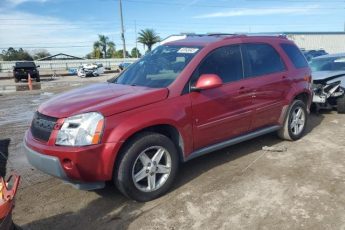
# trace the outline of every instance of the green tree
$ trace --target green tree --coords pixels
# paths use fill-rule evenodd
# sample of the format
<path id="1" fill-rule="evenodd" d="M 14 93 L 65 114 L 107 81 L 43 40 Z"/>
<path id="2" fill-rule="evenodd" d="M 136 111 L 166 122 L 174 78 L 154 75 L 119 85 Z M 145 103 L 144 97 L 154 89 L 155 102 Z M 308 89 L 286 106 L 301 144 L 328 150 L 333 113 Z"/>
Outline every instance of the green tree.
<path id="1" fill-rule="evenodd" d="M 94 43 L 94 53 L 98 55 L 95 56 L 99 56 L 98 53 L 98 51 L 101 51 L 102 55 L 100 55 L 104 58 L 106 58 L 108 57 L 107 50 L 108 52 L 110 48 L 111 54 L 114 54 L 115 50 L 115 43 L 111 42 L 109 38 L 110 37 L 108 37 L 104 35 L 97 35 L 99 36 L 99 40 Z"/>
<path id="2" fill-rule="evenodd" d="M 115 54 L 115 58 L 123 58 L 123 50 L 121 49 L 122 50 L 117 50 Z M 126 52 L 126 57 L 130 57 L 129 53 L 128 52 L 127 50 Z"/>
<path id="3" fill-rule="evenodd" d="M 13 61 L 26 60 L 30 61 L 33 60 L 32 56 L 26 51 L 21 48 L 20 48 L 17 50 L 12 47 L 11 47 L 7 49 L 2 51 L 2 59 L 5 61 Z"/>
<path id="4" fill-rule="evenodd" d="M 161 39 L 160 38 L 153 29 L 144 29 L 146 30 L 141 30 L 139 33 L 138 42 L 143 44 L 145 49 L 145 46 L 147 46 L 149 53 L 152 49 L 152 46 L 157 43 L 160 42 Z"/>
<path id="5" fill-rule="evenodd" d="M 135 47 L 131 50 L 131 57 L 136 58 L 138 57 L 139 58 L 142 56 L 139 50 Z"/>
<path id="6" fill-rule="evenodd" d="M 48 56 L 52 56 L 51 55 L 46 49 L 37 49 L 39 50 L 34 50 L 33 53 L 33 57 L 35 60 L 43 58 Z"/>
<path id="7" fill-rule="evenodd" d="M 116 52 L 115 43 L 110 41 L 111 42 L 108 42 L 107 58 L 115 58 L 116 56 Z"/>

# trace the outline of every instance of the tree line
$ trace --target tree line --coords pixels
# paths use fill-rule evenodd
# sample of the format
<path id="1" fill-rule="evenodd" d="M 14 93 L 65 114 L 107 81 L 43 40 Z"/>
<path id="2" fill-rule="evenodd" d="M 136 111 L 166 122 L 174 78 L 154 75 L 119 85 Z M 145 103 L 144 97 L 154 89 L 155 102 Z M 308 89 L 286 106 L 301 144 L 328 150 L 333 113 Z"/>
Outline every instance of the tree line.
<path id="1" fill-rule="evenodd" d="M 6 50 L 2 50 L 1 54 L 0 55 L 0 60 L 7 61 L 22 60 L 26 60 L 30 61 L 40 59 L 51 55 L 47 50 L 43 49 L 34 50 L 34 51 L 30 53 L 22 48 L 16 49 L 12 47 L 11 47 Z"/>
<path id="2" fill-rule="evenodd" d="M 98 59 L 103 58 L 123 58 L 123 49 L 117 50 L 114 42 L 110 41 L 109 37 L 108 37 L 104 35 L 99 35 L 99 37 L 98 41 L 94 42 L 93 49 L 91 53 L 87 54 L 86 58 L 90 59 L 94 58 Z M 137 41 L 143 45 L 145 50 L 146 46 L 147 48 L 147 52 L 150 52 L 152 50 L 152 46 L 162 40 L 160 38 L 153 29 L 146 29 L 140 31 L 139 34 Z M 140 52 L 137 48 L 133 48 L 130 53 L 126 50 L 126 57 L 140 58 L 142 56 Z"/>
<path id="3" fill-rule="evenodd" d="M 103 35 L 99 35 L 98 40 L 94 42 L 92 52 L 86 55 L 86 58 L 90 59 L 113 58 L 123 58 L 123 49 L 116 50 L 116 46 L 114 42 L 110 41 L 109 37 Z M 51 55 L 47 50 L 43 49 L 35 50 L 31 53 L 30 53 L 22 48 L 16 49 L 11 47 L 6 50 L 2 50 L 0 56 L 0 60 L 7 61 L 22 60 L 26 60 L 30 61 L 33 60 L 37 60 Z M 141 31 L 137 34 L 139 35 L 137 41 L 143 45 L 147 52 L 151 52 L 153 45 L 161 41 L 161 39 L 153 29 L 146 29 Z M 133 48 L 130 52 L 126 51 L 126 57 L 139 58 L 143 55 L 140 52 L 137 48 Z"/>

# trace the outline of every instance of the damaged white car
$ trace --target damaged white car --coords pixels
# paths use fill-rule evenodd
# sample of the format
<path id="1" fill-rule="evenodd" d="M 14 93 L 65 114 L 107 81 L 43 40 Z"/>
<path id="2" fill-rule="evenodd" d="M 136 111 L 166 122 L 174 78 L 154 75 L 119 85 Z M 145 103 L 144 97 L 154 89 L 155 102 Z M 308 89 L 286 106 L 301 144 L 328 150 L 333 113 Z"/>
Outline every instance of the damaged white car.
<path id="1" fill-rule="evenodd" d="M 80 77 L 95 77 L 99 76 L 104 73 L 104 68 L 102 64 L 83 64 L 83 65 L 79 67 L 77 71 L 77 75 Z"/>
<path id="2" fill-rule="evenodd" d="M 337 108 L 338 113 L 345 113 L 345 54 L 335 54 L 331 55 L 326 55 L 313 58 L 309 64 L 313 72 L 313 89 L 314 93 L 313 100 L 313 104 L 317 112 L 321 109 L 330 109 Z"/>

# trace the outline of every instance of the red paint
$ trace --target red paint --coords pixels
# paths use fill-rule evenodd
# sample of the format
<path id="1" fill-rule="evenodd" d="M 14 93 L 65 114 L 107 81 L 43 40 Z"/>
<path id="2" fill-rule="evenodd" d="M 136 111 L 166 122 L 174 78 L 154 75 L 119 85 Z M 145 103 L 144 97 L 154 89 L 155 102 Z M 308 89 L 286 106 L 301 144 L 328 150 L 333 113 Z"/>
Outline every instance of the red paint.
<path id="1" fill-rule="evenodd" d="M 216 88 L 220 87 L 223 83 L 219 76 L 218 76 L 215 74 L 205 74 L 201 76 L 200 76 L 194 88 L 197 90 L 204 90 Z"/>
<path id="2" fill-rule="evenodd" d="M 172 84 L 166 88 L 160 89 L 105 83 L 97 84 L 58 95 L 41 105 L 38 110 L 41 114 L 60 118 L 47 144 L 34 139 L 29 130 L 26 135 L 25 140 L 28 147 L 40 153 L 58 157 L 68 177 L 74 180 L 83 181 L 102 181 L 111 180 L 117 155 L 124 142 L 130 137 L 141 130 L 156 125 L 168 125 L 174 127 L 178 131 L 183 142 L 183 157 L 186 157 L 198 149 L 251 131 L 265 126 L 282 124 L 282 113 L 298 94 L 306 92 L 309 97 L 309 106 L 311 98 L 310 81 L 304 77 L 312 75 L 309 68 L 296 69 L 280 47 L 280 43 L 293 43 L 283 38 L 234 36 L 226 38 L 221 36 L 207 36 L 199 38 L 195 37 L 170 43 L 170 44 L 204 46 Z M 273 46 L 280 55 L 285 65 L 287 71 L 223 84 L 217 75 L 210 74 L 202 76 L 197 82 L 196 87 L 200 90 L 182 94 L 194 71 L 200 63 L 212 50 L 226 45 L 248 43 L 267 43 Z M 96 110 L 105 116 L 105 126 L 101 144 L 82 147 L 71 147 L 55 146 L 55 140 L 64 118 L 77 114 Z"/>

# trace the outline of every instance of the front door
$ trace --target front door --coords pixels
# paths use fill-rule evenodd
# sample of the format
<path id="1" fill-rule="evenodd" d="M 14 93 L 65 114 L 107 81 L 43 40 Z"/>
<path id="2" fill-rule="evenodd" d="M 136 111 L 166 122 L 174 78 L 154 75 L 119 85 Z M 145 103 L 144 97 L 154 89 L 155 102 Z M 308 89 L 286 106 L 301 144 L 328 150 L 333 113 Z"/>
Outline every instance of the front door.
<path id="1" fill-rule="evenodd" d="M 223 80 L 223 85 L 218 88 L 206 90 L 199 92 L 191 92 L 190 95 L 192 106 L 193 116 L 194 150 L 213 144 L 221 142 L 249 131 L 251 117 L 252 95 L 252 85 L 247 81 L 243 79 L 243 67 L 241 55 L 241 49 L 239 45 L 232 45 L 219 48 L 211 52 L 204 60 L 195 72 L 196 76 L 192 83 L 197 81 L 197 78 L 203 74 L 216 74 Z"/>

